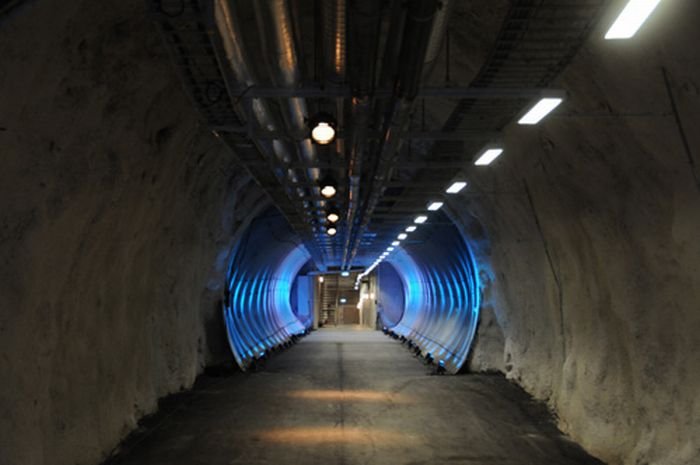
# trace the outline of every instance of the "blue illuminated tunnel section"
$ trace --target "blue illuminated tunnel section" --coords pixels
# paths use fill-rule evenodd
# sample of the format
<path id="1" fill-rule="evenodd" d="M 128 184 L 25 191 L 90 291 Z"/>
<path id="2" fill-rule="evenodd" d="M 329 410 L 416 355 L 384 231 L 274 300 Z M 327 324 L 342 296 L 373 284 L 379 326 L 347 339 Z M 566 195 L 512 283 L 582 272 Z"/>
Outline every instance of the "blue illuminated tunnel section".
<path id="1" fill-rule="evenodd" d="M 255 358 L 262 356 L 265 351 L 285 342 L 295 335 L 305 332 L 311 323 L 306 317 L 302 322 L 297 316 L 291 302 L 292 290 L 299 272 L 310 259 L 308 252 L 298 241 L 283 217 L 273 210 L 255 219 L 235 246 L 228 274 L 226 295 L 224 301 L 224 315 L 229 343 L 238 365 L 245 370 Z"/>
<path id="2" fill-rule="evenodd" d="M 395 322 L 396 308 L 392 309 L 389 315 L 381 315 L 383 324 L 396 333 L 404 336 L 419 346 L 423 354 L 430 354 L 436 362 L 442 361 L 449 372 L 457 373 L 466 361 L 477 327 L 480 303 L 480 290 L 477 267 L 467 243 L 459 232 L 443 214 L 439 216 L 445 220 L 433 225 L 427 225 L 421 233 L 415 233 L 415 239 L 410 237 L 378 267 L 379 285 L 395 272 L 400 278 L 403 289 L 403 311 L 399 320 Z M 386 302 L 396 306 L 396 298 Z M 384 291 L 379 290 L 380 299 Z"/>
<path id="3" fill-rule="evenodd" d="M 405 305 L 404 287 L 400 276 L 392 265 L 382 264 L 376 270 L 378 300 L 378 310 L 383 326 L 388 327 L 394 327 L 401 319 L 404 311 Z"/>

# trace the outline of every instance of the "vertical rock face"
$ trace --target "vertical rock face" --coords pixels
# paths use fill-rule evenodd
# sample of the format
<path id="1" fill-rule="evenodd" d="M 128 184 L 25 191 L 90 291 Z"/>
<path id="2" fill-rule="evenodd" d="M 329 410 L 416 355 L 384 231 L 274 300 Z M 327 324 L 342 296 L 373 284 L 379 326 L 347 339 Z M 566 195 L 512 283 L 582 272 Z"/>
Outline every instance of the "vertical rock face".
<path id="1" fill-rule="evenodd" d="M 0 461 L 4 464 L 94 464 L 107 454 L 144 414 L 155 410 L 157 398 L 190 386 L 203 365 L 229 356 L 221 323 L 218 287 L 224 283 L 226 256 L 238 227 L 245 224 L 250 206 L 261 201 L 260 192 L 234 165 L 231 155 L 198 124 L 195 112 L 179 83 L 141 0 L 108 2 L 25 2 L 0 21 L 0 152 L 3 158 L 0 173 L 0 373 L 7 382 L 0 382 Z"/>
<path id="2" fill-rule="evenodd" d="M 512 128 L 506 138 L 507 155 L 490 169 L 472 172 L 475 186 L 467 204 L 454 205 L 467 233 L 473 233 L 487 284 L 484 307 L 493 307 L 497 328 L 483 319 L 473 358 L 474 369 L 500 369 L 534 395 L 549 402 L 565 430 L 591 452 L 612 464 L 691 464 L 700 461 L 700 404 L 697 400 L 700 387 L 700 189 L 697 165 L 700 161 L 700 134 L 694 130 L 700 120 L 700 65 L 694 45 L 700 38 L 695 20 L 700 14 L 700 4 L 687 1 L 664 6 L 633 42 L 603 42 L 603 30 L 597 31 L 558 84 L 571 93 L 565 107 L 540 128 Z M 504 344 L 497 343 L 499 328 L 504 334 Z M 687 148 L 679 131 L 679 121 L 687 139 Z M 676 101 L 677 121 L 670 95 Z"/>

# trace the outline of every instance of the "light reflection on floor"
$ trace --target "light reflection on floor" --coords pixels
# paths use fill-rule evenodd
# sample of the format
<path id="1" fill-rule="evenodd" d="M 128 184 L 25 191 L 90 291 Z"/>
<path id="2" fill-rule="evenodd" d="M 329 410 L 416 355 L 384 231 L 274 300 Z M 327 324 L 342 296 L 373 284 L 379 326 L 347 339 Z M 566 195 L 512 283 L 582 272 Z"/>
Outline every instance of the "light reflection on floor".
<path id="1" fill-rule="evenodd" d="M 602 465 L 576 449 L 538 413 L 533 414 L 532 400 L 500 376 L 427 376 L 430 369 L 417 361 L 402 345 L 375 331 L 350 330 L 318 330 L 291 349 L 272 357 L 261 372 L 232 375 L 210 383 L 195 391 L 192 397 L 134 445 L 132 450 L 113 465 L 212 465 L 497 465 Z"/>
<path id="2" fill-rule="evenodd" d="M 417 439 L 404 433 L 366 428 L 345 428 L 338 426 L 328 426 L 326 427 L 297 427 L 279 428 L 256 432 L 253 437 L 258 440 L 272 443 L 283 444 L 309 445 L 332 444 L 366 444 L 376 442 L 398 446 L 402 444 L 411 444 Z"/>
<path id="3" fill-rule="evenodd" d="M 411 397 L 401 394 L 391 392 L 387 392 L 367 390 L 295 390 L 288 393 L 289 397 L 306 400 L 336 402 L 385 402 L 407 404 L 415 402 Z"/>

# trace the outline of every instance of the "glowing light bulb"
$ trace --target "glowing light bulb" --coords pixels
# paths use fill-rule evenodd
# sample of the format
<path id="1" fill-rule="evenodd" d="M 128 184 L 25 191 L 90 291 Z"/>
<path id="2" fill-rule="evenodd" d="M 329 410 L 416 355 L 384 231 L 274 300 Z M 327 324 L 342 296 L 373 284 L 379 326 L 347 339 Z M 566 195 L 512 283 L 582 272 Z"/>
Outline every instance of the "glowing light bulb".
<path id="1" fill-rule="evenodd" d="M 336 195 L 337 191 L 334 185 L 326 185 L 322 187 L 321 191 L 321 195 L 325 197 L 326 198 L 331 198 Z"/>
<path id="2" fill-rule="evenodd" d="M 322 145 L 326 145 L 330 143 L 334 140 L 336 132 L 334 128 L 327 122 L 318 122 L 316 126 L 312 130 L 311 135 L 313 140 L 317 143 Z"/>

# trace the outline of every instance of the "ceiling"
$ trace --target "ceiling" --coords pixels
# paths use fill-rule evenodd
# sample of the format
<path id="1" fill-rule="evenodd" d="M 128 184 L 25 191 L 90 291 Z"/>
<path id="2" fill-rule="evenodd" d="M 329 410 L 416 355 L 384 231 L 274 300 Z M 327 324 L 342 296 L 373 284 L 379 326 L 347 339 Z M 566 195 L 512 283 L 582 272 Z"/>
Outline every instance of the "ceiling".
<path id="1" fill-rule="evenodd" d="M 548 93 L 555 78 L 568 64 L 602 14 L 607 0 L 436 1 L 432 0 L 303 1 L 153 0 L 152 10 L 191 97 L 214 134 L 231 148 L 238 161 L 255 178 L 303 241 L 320 271 L 370 267 L 419 213 L 428 215 L 428 224 L 445 218 L 425 211 L 429 201 L 443 201 L 446 188 L 456 179 L 468 181 L 479 174 L 473 159 L 485 145 L 500 139 L 500 133 L 537 99 Z M 338 126 L 335 142 L 324 146 L 311 142 L 309 121 L 321 112 L 331 114 Z M 342 213 L 336 236 L 327 235 L 326 211 L 334 206 Z M 318 183 L 330 177 L 337 183 L 338 192 L 330 202 L 320 195 Z"/>

